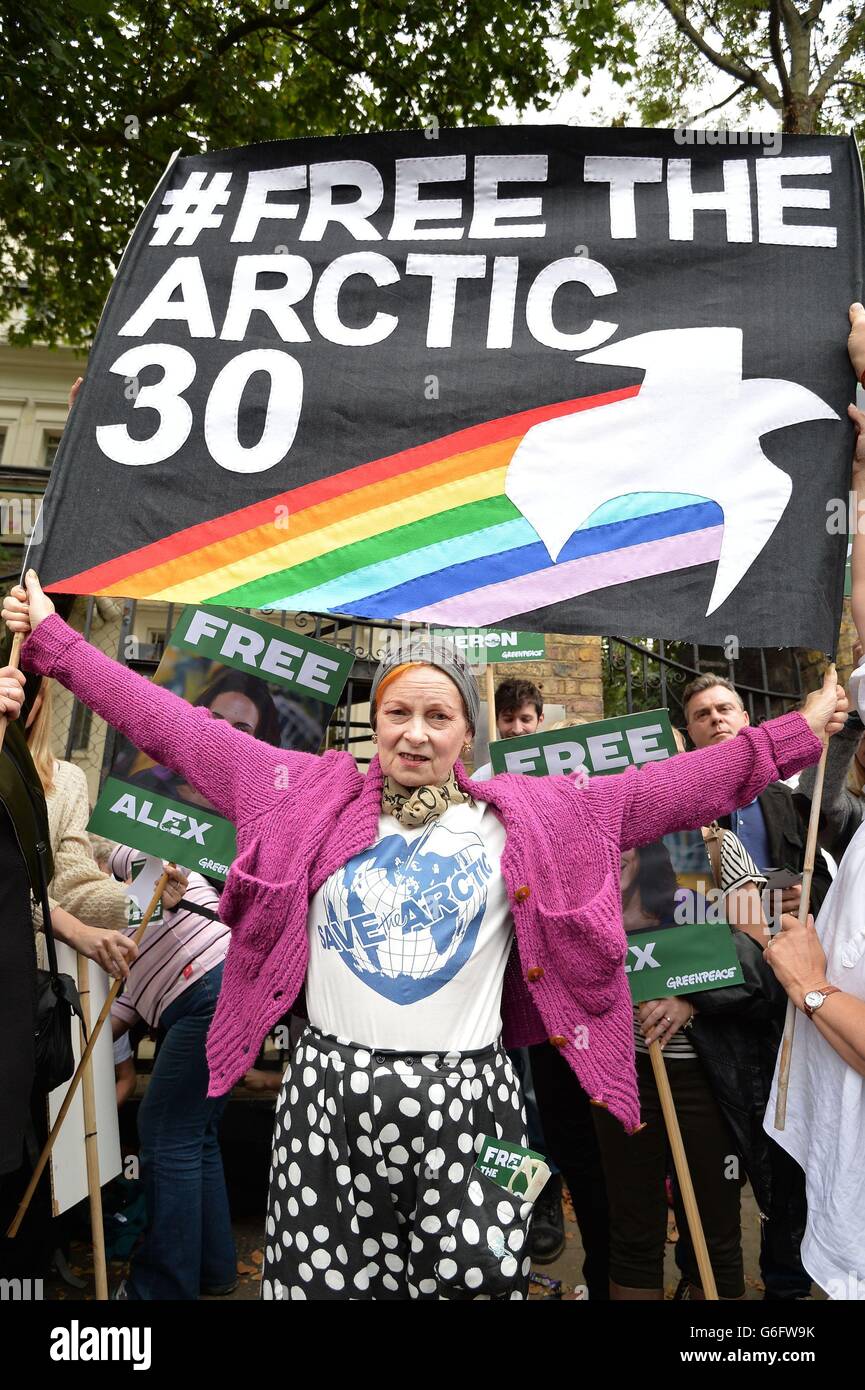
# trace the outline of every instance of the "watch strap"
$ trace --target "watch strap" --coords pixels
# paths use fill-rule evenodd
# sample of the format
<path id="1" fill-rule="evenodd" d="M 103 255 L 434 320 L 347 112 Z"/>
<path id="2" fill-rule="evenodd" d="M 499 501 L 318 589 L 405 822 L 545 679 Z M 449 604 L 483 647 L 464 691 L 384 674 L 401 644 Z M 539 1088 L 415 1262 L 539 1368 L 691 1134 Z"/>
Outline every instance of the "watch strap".
<path id="1" fill-rule="evenodd" d="M 833 993 L 837 992 L 841 992 L 839 987 L 827 985 L 815 991 L 808 991 L 808 993 L 820 993 L 824 999 Z M 806 1001 L 803 1001 L 804 1006 L 804 1010 L 810 1018 L 816 1010 L 808 1005 Z M 817 1007 L 821 1007 L 819 1004 Z"/>

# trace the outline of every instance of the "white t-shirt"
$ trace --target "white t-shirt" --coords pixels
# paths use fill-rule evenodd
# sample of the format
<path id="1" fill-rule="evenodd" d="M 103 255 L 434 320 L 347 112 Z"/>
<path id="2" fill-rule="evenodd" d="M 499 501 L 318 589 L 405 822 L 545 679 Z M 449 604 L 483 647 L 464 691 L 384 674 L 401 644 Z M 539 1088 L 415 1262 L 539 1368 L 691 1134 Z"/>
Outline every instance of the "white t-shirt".
<path id="1" fill-rule="evenodd" d="M 836 1053 L 809 1018 L 797 1012 L 791 1061 L 785 1129 L 774 1128 L 777 1068 L 763 1127 L 805 1170 L 808 1213 L 806 1232 L 801 1247 L 801 1259 L 807 1271 L 832 1299 L 865 1300 L 865 1080 Z M 865 917 L 862 910 L 862 886 L 865 879 L 865 828 L 860 827 L 841 860 L 837 874 L 817 918 L 816 928 L 827 957 L 826 980 L 848 993 L 865 1001 Z"/>
<path id="2" fill-rule="evenodd" d="M 500 1034 L 503 978 L 513 934 L 513 920 L 500 866 L 506 830 L 490 804 L 465 802 L 448 808 L 433 824 L 409 829 L 388 814 L 380 816 L 378 840 L 326 880 L 311 902 L 307 921 L 311 957 L 305 984 L 309 1022 L 324 1032 L 367 1046 L 403 1051 L 476 1050 L 492 1044 Z"/>

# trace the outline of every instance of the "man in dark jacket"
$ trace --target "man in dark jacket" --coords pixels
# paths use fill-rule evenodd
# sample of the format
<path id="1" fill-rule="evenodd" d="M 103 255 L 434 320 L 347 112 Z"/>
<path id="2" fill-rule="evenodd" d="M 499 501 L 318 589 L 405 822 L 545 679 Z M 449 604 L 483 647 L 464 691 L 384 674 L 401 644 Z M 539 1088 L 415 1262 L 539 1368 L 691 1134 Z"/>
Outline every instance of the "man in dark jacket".
<path id="1" fill-rule="evenodd" d="M 44 1138 L 45 1118 L 44 1098 L 34 1090 L 37 962 L 30 896 L 40 894 L 41 878 L 36 844 L 42 841 L 44 875 L 51 876 L 48 819 L 43 790 L 21 729 L 13 723 L 24 703 L 24 674 L 7 667 L 0 668 L 0 728 L 4 734 L 0 758 L 0 1053 L 0 1277 L 21 1279 L 45 1274 L 52 1247 L 52 1218 L 48 1177 L 45 1173 L 17 1238 L 3 1236 L 31 1175 L 35 1154 Z"/>
<path id="2" fill-rule="evenodd" d="M 806 828 L 790 789 L 782 783 L 770 784 L 750 806 L 744 807 L 722 822 L 736 834 L 761 870 L 772 868 L 801 873 L 804 867 Z M 734 737 L 750 723 L 749 715 L 733 684 L 723 677 L 705 673 L 687 685 L 681 698 L 689 737 L 696 748 L 704 748 Z M 831 876 L 824 855 L 818 851 L 815 862 L 810 902 L 815 917 L 831 885 Z M 783 890 L 781 908 L 783 912 L 798 913 L 801 885 Z"/>
<path id="3" fill-rule="evenodd" d="M 851 769 L 855 768 L 859 785 L 865 780 L 865 730 L 857 712 L 852 712 L 843 730 L 830 740 L 825 767 L 825 776 L 821 801 L 819 844 L 839 862 L 865 817 L 865 799 L 848 785 Z M 815 784 L 817 768 L 807 768 L 800 776 L 795 800 L 803 815 L 808 815 Z"/>
<path id="4" fill-rule="evenodd" d="M 7 667 L 0 669 L 0 728 L 6 729 L 0 760 L 0 975 L 4 999 L 0 1012 L 0 1176 L 19 1168 L 23 1155 L 23 1137 L 28 1118 L 35 1063 L 36 957 L 30 898 L 31 888 L 38 893 L 36 848 L 38 808 L 44 813 L 40 832 L 47 841 L 48 824 L 43 791 L 23 737 L 14 724 L 5 721 L 17 718 L 24 696 L 24 674 Z M 35 800 L 30 802 L 24 782 L 28 780 Z"/>
<path id="5" fill-rule="evenodd" d="M 772 1140 L 768 1152 L 771 1183 L 770 1208 L 761 1207 L 768 1219 L 761 1231 L 761 1268 L 767 1299 L 788 1300 L 810 1297 L 811 1281 L 800 1260 L 798 1251 L 806 1220 L 805 1184 L 802 1169 Z M 806 828 L 789 788 L 782 783 L 770 784 L 755 801 L 720 822 L 734 831 L 761 870 L 785 869 L 799 875 L 804 867 Z M 708 673 L 695 679 L 683 690 L 682 705 L 689 736 L 697 749 L 736 737 L 750 722 L 748 712 L 731 681 Z M 810 898 L 811 911 L 816 915 L 830 886 L 831 877 L 823 852 L 817 851 Z M 782 890 L 781 911 L 798 914 L 801 892 L 801 884 Z M 775 1061 L 771 1057 L 765 1079 L 770 1083 Z"/>

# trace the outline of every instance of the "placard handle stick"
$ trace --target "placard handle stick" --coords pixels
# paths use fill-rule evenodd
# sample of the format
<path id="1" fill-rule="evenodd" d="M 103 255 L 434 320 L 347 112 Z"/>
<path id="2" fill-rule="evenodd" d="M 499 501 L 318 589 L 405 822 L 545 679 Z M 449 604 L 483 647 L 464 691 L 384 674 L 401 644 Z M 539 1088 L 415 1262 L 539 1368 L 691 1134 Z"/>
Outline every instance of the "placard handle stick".
<path id="1" fill-rule="evenodd" d="M 487 660 L 485 670 L 486 696 L 488 711 L 488 740 L 490 745 L 498 738 L 497 730 L 495 708 L 495 690 L 493 664 Z"/>
<path id="2" fill-rule="evenodd" d="M 98 1149 L 96 1104 L 92 1061 L 88 1061 L 83 1073 L 82 1086 L 86 1164 L 93 1250 L 96 1300 L 108 1301 L 108 1286 Z M 86 1039 L 90 1029 L 90 961 L 80 953 L 77 958 L 78 987 L 84 1022 L 80 1025 L 82 1049 L 86 1046 Z"/>
<path id="3" fill-rule="evenodd" d="M 20 665 L 20 652 L 24 637 L 22 633 L 15 633 L 11 647 L 10 658 L 8 665 L 12 668 L 19 669 Z M 6 715 L 0 715 L 0 751 L 2 749 L 5 738 L 5 734 L 9 721 Z"/>
<path id="4" fill-rule="evenodd" d="M 15 1216 L 6 1233 L 9 1238 L 16 1236 L 47 1162 L 52 1149 L 82 1078 L 83 1072 L 89 1061 L 97 1039 L 122 986 L 122 980 L 116 978 L 112 984 L 75 1073 L 70 1083 L 60 1110 L 18 1208 Z M 139 944 L 168 882 L 168 873 L 166 869 L 158 881 L 141 923 L 132 939 Z"/>
<path id="5" fill-rule="evenodd" d="M 800 925 L 807 924 L 819 826 L 819 820 L 828 747 L 828 736 L 824 733 L 822 754 L 817 768 L 809 818 L 798 919 Z M 776 1130 L 785 1130 L 788 1089 L 797 1011 L 794 1001 L 788 997 L 784 1030 L 781 1043 L 774 1123 Z M 833 663 L 829 669 L 834 675 L 835 667 Z"/>
<path id="6" fill-rule="evenodd" d="M 649 1046 L 649 1052 L 682 1198 L 705 1299 L 717 1301 L 718 1295 L 698 1208 L 665 1063 L 659 1041 L 655 1040 Z"/>

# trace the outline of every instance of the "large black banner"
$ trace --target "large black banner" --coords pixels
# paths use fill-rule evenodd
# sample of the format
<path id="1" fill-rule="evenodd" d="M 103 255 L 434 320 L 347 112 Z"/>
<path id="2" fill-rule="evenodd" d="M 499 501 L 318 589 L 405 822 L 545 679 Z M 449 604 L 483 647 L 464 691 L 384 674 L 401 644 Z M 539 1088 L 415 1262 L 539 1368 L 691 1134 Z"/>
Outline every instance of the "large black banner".
<path id="1" fill-rule="evenodd" d="M 721 136 L 712 146 L 695 133 L 516 127 L 292 141 L 176 159 L 136 227 L 107 304 L 84 383 L 57 457 L 31 562 L 55 590 L 421 620 L 444 626 L 516 625 L 537 630 L 641 633 L 713 642 L 834 648 L 842 599 L 845 535 L 829 500 L 846 498 L 853 436 L 845 412 L 854 387 L 845 349 L 848 303 L 862 295 L 863 237 L 861 170 L 852 138 Z"/>

